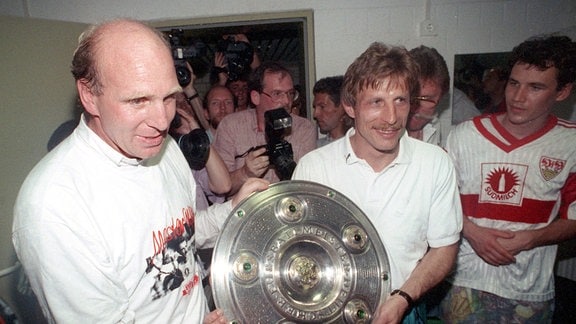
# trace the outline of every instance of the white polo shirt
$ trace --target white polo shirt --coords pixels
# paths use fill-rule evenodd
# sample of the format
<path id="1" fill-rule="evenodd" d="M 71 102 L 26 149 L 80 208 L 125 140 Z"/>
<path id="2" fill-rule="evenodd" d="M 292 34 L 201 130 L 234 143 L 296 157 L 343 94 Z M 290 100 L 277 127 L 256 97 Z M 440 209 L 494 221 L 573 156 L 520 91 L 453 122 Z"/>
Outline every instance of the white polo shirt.
<path id="1" fill-rule="evenodd" d="M 293 179 L 314 181 L 328 186 L 345 195 L 361 208 L 376 228 L 383 242 L 388 255 L 391 268 L 392 289 L 400 288 L 427 251 L 428 246 L 436 248 L 450 245 L 459 241 L 462 224 L 462 214 L 454 167 L 448 155 L 440 147 L 411 138 L 405 133 L 400 140 L 399 156 L 381 172 L 374 172 L 365 160 L 358 158 L 351 147 L 350 138 L 356 131 L 352 128 L 347 132 L 346 136 L 307 154 L 300 160 L 293 175 Z"/>

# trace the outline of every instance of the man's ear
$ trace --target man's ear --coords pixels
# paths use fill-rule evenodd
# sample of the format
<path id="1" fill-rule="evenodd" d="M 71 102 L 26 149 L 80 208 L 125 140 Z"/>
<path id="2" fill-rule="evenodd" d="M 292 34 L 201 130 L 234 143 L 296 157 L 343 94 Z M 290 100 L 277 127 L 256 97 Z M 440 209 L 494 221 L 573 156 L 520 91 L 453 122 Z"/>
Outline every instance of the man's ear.
<path id="1" fill-rule="evenodd" d="M 355 119 L 355 112 L 353 107 L 346 104 L 342 103 L 342 107 L 343 106 L 346 113 L 350 118 Z"/>
<path id="2" fill-rule="evenodd" d="M 76 83 L 78 93 L 80 101 L 81 101 L 82 105 L 87 112 L 89 114 L 93 116 L 98 116 L 99 112 L 96 104 L 95 103 L 95 97 L 90 86 L 86 80 L 77 80 Z"/>
<path id="3" fill-rule="evenodd" d="M 562 101 L 564 100 L 571 94 L 573 86 L 573 83 L 568 83 L 557 93 L 556 97 L 556 101 Z"/>
<path id="4" fill-rule="evenodd" d="M 251 100 L 254 105 L 254 106 L 258 106 L 260 102 L 260 93 L 254 90 L 251 90 L 250 92 L 250 96 Z"/>

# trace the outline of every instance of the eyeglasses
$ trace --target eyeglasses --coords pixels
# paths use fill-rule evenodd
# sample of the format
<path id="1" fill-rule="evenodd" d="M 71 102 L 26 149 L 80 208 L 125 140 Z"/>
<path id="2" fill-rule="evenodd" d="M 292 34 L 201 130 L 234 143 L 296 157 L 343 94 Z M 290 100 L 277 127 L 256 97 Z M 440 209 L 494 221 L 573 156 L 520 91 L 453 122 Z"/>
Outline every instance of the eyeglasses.
<path id="1" fill-rule="evenodd" d="M 422 102 L 424 102 L 428 103 L 427 107 L 425 108 L 436 108 L 437 104 L 438 106 L 438 101 L 435 100 L 429 97 L 423 96 L 421 97 L 414 97 L 415 104 L 416 103 L 418 103 L 418 105 L 422 106 Z"/>
<path id="2" fill-rule="evenodd" d="M 269 98 L 275 102 L 282 100 L 285 94 L 289 101 L 293 101 L 297 100 L 299 96 L 299 92 L 296 90 L 282 91 L 278 90 L 274 90 L 269 94 L 263 91 L 260 93 L 264 94 L 269 97 Z"/>
<path id="3" fill-rule="evenodd" d="M 426 96 L 414 97 L 414 100 L 418 103 L 411 106 L 411 117 L 426 120 L 434 120 L 437 116 L 435 109 L 438 103 L 438 102 Z M 427 105 L 422 105 L 424 101 Z"/>
<path id="4" fill-rule="evenodd" d="M 438 102 L 428 97 L 424 96 L 421 96 L 413 98 L 417 101 L 422 101 L 434 104 L 435 105 L 439 104 L 438 103 Z"/>

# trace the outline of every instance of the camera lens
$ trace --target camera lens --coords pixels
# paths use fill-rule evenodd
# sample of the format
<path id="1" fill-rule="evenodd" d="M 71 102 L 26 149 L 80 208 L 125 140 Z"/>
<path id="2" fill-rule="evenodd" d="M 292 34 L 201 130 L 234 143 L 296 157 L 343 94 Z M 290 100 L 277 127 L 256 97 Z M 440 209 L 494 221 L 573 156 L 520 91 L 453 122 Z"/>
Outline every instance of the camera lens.
<path id="1" fill-rule="evenodd" d="M 191 74 L 189 70 L 184 66 L 176 66 L 176 73 L 179 84 L 179 85 L 183 87 L 188 85 L 191 81 Z"/>
<path id="2" fill-rule="evenodd" d="M 193 129 L 190 133 L 183 135 L 176 139 L 176 140 L 186 159 L 190 167 L 194 170 L 199 170 L 204 168 L 208 159 L 210 150 L 210 141 L 208 136 L 204 130 L 200 129 Z"/>

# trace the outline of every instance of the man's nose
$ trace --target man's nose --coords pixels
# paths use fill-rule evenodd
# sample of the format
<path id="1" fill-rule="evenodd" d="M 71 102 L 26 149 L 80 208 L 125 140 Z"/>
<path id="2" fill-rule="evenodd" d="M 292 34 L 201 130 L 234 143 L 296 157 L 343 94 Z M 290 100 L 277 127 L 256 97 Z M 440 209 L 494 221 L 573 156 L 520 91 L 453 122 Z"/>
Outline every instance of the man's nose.
<path id="1" fill-rule="evenodd" d="M 520 102 L 524 100 L 526 93 L 526 87 L 522 86 L 515 88 L 512 91 L 512 97 L 513 101 Z"/>
<path id="2" fill-rule="evenodd" d="M 380 110 L 380 114 L 379 118 L 383 120 L 389 124 L 395 124 L 398 118 L 397 109 L 394 105 L 393 103 L 385 103 L 383 109 Z"/>
<path id="3" fill-rule="evenodd" d="M 161 131 L 167 130 L 175 114 L 175 104 L 165 104 L 164 101 L 159 101 L 158 103 L 154 103 L 150 108 L 149 119 L 149 125 Z"/>

